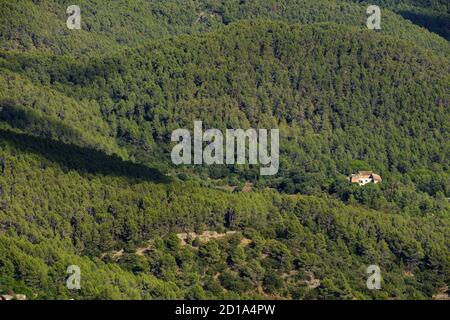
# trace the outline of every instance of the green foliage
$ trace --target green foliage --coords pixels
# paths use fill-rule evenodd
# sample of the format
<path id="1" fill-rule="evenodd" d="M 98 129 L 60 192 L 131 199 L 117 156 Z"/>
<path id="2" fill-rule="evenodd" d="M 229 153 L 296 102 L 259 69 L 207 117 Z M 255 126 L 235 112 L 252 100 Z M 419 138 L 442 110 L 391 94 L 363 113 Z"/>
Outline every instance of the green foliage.
<path id="1" fill-rule="evenodd" d="M 256 1 L 127 1 L 81 0 L 83 30 L 75 33 L 65 28 L 67 1 L 0 1 L 0 281 L 0 292 L 24 293 L 31 299 L 350 299 L 428 299 L 449 282 L 450 179 L 449 170 L 449 42 L 417 26 L 390 11 L 383 9 L 383 27 L 379 33 L 365 29 L 366 4 L 324 0 Z M 281 160 L 279 175 L 261 179 L 256 166 L 172 167 L 170 133 L 180 127 L 190 128 L 194 119 L 214 128 L 280 128 Z M 437 15 L 446 5 L 445 1 L 402 1 L 397 5 L 388 0 L 377 2 L 406 17 L 404 13 Z M 361 186 L 350 184 L 345 177 L 358 170 L 373 170 L 383 177 L 382 184 Z M 374 263 L 380 266 L 383 278 L 382 291 L 366 289 L 366 267 Z M 66 289 L 67 266 L 78 265 L 82 270 L 80 291 Z M 181 242 L 179 232 L 236 231 L 206 240 L 199 235 Z M 440 24 L 433 26 L 430 18 L 411 20 L 445 36 Z M 236 186 L 233 193 L 216 189 L 220 183 Z"/>
<path id="2" fill-rule="evenodd" d="M 353 2 L 379 5 L 383 9 L 390 9 L 412 22 L 440 35 L 450 41 L 450 31 L 449 27 L 450 15 L 450 11 L 449 2 L 445 0 L 375 0 L 371 1 L 361 0 L 346 0 Z"/>

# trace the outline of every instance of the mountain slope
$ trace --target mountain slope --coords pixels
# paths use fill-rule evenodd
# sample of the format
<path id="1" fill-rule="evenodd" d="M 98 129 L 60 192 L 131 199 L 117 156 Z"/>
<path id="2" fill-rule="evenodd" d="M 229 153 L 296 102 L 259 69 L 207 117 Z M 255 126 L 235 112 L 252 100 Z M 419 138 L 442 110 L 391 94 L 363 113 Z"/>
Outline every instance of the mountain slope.
<path id="1" fill-rule="evenodd" d="M 86 102 L 97 101 L 102 115 L 116 136 L 120 145 L 137 160 L 155 165 L 169 161 L 171 131 L 181 127 L 190 128 L 195 119 L 202 119 L 206 126 L 221 128 L 280 127 L 282 136 L 281 152 L 282 156 L 281 175 L 285 181 L 275 180 L 272 186 L 316 194 L 329 188 L 337 177 L 351 173 L 353 160 L 362 160 L 388 178 L 422 169 L 430 169 L 443 179 L 438 191 L 449 194 L 444 181 L 448 181 L 448 111 L 448 72 L 448 61 L 410 44 L 377 33 L 328 24 L 302 27 L 270 22 L 242 22 L 208 35 L 179 37 L 153 43 L 109 58 L 68 60 L 64 58 L 38 57 L 39 65 L 30 62 L 28 55 L 4 54 L 3 67 L 20 74 L 40 86 L 57 88 L 61 93 Z M 231 172 L 224 168 L 221 176 Z M 246 177 L 255 175 L 253 168 Z"/>
<path id="2" fill-rule="evenodd" d="M 353 2 L 378 5 L 383 8 L 387 8 L 395 12 L 416 24 L 424 27 L 431 31 L 436 33 L 448 40 L 450 40 L 450 6 L 448 1 L 444 0 L 378 0 L 373 1 L 357 0 L 349 0 Z"/>
<path id="3" fill-rule="evenodd" d="M 448 42 L 386 10 L 382 32 L 365 28 L 365 6 L 333 1 L 218 1 L 112 1 L 82 0 L 84 32 L 72 33 L 65 29 L 65 1 L 37 1 L 1 2 L 0 51 L 0 293 L 24 293 L 32 299 L 430 299 L 449 283 L 450 210 L 449 141 L 449 75 Z M 170 132 L 181 127 L 192 129 L 193 120 L 202 120 L 206 128 L 280 128 L 281 160 L 279 175 L 263 179 L 255 166 L 174 167 L 170 160 Z M 374 170 L 382 175 L 384 182 L 361 187 L 349 184 L 345 176 L 358 170 Z M 367 266 L 375 264 L 382 268 L 382 290 L 367 290 Z M 66 285 L 68 265 L 81 267 L 81 290 L 69 290 Z"/>
<path id="4" fill-rule="evenodd" d="M 345 25 L 351 25 L 362 29 L 366 28 L 366 5 L 359 5 L 351 3 L 331 0 L 321 0 L 269 1 L 265 0 L 249 1 L 230 0 L 224 1 L 192 1 L 176 0 L 154 1 L 131 1 L 79 0 L 78 4 L 82 10 L 82 30 L 68 30 L 66 26 L 67 15 L 66 8 L 73 3 L 69 1 L 37 1 L 27 0 L 16 2 L 2 0 L 0 3 L 2 24 L 0 30 L 1 48 L 9 50 L 17 49 L 22 50 L 47 49 L 59 54 L 69 54 L 77 56 L 92 53 L 103 53 L 126 46 L 134 46 L 150 39 L 160 38 L 168 35 L 187 34 L 214 30 L 232 22 L 248 19 L 267 19 L 306 24 L 325 22 L 333 22 Z M 383 10 L 382 27 L 381 33 L 409 40 L 440 53 L 447 53 L 450 47 L 445 40 L 413 24 L 388 10 Z"/>
<path id="5" fill-rule="evenodd" d="M 282 196 L 270 191 L 233 194 L 201 187 L 193 183 L 159 182 L 143 175 L 138 179 L 99 169 L 105 166 L 112 169 L 129 166 L 125 163 L 112 164 L 110 158 L 96 157 L 89 151 L 44 141 L 0 131 L 0 292 L 25 294 L 32 299 L 182 299 L 221 298 L 225 299 L 256 298 L 333 299 L 398 298 L 429 298 L 448 281 L 448 215 L 440 214 L 418 217 L 378 212 L 345 205 L 335 200 L 301 196 Z M 235 230 L 238 234 L 207 242 L 191 239 L 183 246 L 175 234 L 186 230 L 201 233 L 205 230 Z M 378 264 L 383 270 L 383 290 L 368 290 L 365 285 L 367 265 Z M 81 267 L 81 290 L 68 290 L 66 286 L 66 269 L 70 264 Z M 73 167 L 73 163 L 99 163 L 98 169 L 86 171 L 81 165 Z M 52 153 L 71 156 L 56 159 L 48 156 Z M 311 279 L 319 279 L 319 285 L 311 286 Z"/>
<path id="6" fill-rule="evenodd" d="M 70 98 L 54 89 L 34 84 L 19 75 L 3 69 L 0 75 L 0 85 L 2 89 L 0 93 L 0 127 L 5 128 L 16 128 L 38 136 L 42 136 L 65 142 L 71 142 L 83 146 L 100 147 L 108 153 L 115 153 L 127 158 L 127 153 L 119 148 L 107 123 L 103 120 L 98 103 L 94 101 L 81 101 Z"/>

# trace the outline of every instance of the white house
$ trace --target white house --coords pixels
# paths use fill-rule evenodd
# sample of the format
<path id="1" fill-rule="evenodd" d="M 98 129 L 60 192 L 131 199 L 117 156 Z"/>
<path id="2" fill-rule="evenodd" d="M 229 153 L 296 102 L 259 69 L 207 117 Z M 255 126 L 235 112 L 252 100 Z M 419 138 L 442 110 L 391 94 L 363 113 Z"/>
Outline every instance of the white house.
<path id="1" fill-rule="evenodd" d="M 349 178 L 350 183 L 357 183 L 361 186 L 365 185 L 369 183 L 374 183 L 376 184 L 381 182 L 382 180 L 380 175 L 376 174 L 371 171 L 360 171 L 356 174 L 352 174 Z"/>

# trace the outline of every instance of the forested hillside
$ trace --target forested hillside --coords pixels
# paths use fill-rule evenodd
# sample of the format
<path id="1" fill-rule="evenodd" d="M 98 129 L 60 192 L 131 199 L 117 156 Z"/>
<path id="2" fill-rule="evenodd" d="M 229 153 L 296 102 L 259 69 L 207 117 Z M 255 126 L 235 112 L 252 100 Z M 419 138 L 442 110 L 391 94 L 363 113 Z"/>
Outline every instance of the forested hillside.
<path id="1" fill-rule="evenodd" d="M 381 7 L 390 9 L 416 24 L 424 27 L 431 31 L 436 33 L 449 40 L 450 38 L 450 3 L 446 0 L 376 0 L 372 1 L 360 0 L 349 0 L 353 2 L 368 4 L 375 4 Z"/>
<path id="2" fill-rule="evenodd" d="M 359 5 L 345 0 L 255 0 L 251 1 L 231 0 L 176 0 L 154 1 L 137 0 L 133 1 L 125 0 L 110 1 L 104 0 L 79 0 L 76 4 L 82 8 L 82 30 L 72 32 L 66 28 L 66 8 L 74 3 L 67 0 L 59 1 L 25 0 L 21 1 L 0 0 L 0 17 L 3 22 L 0 26 L 1 49 L 17 49 L 22 51 L 35 50 L 49 50 L 55 53 L 78 56 L 93 53 L 111 52 L 125 46 L 134 46 L 149 40 L 174 35 L 211 31 L 231 23 L 246 19 L 266 19 L 305 24 L 325 22 L 333 22 L 365 29 L 367 4 Z M 441 38 L 413 24 L 390 11 L 394 6 L 390 5 L 389 9 L 383 6 L 383 23 L 381 33 L 405 39 L 444 54 L 448 53 L 448 42 Z"/>
<path id="3" fill-rule="evenodd" d="M 344 205 L 336 200 L 306 196 L 282 196 L 270 191 L 258 193 L 229 193 L 203 188 L 191 183 L 169 182 L 143 170 L 135 171 L 131 163 L 119 162 L 88 149 L 79 149 L 42 139 L 1 131 L 1 170 L 0 251 L 0 290 L 24 293 L 33 298 L 74 298 L 79 299 L 150 298 L 292 298 L 296 299 L 409 298 L 429 298 L 448 281 L 448 208 L 442 203 L 441 213 L 417 217 L 401 214 L 382 213 Z M 200 234 L 206 230 L 234 230 L 239 232 L 221 239 L 204 242 L 191 238 L 186 246 L 173 234 L 192 230 Z M 369 291 L 365 286 L 365 272 L 367 265 L 378 263 L 383 271 L 383 291 Z M 67 265 L 79 265 L 82 271 L 81 291 L 71 291 L 64 286 Z"/>
<path id="4" fill-rule="evenodd" d="M 110 133 L 104 129 L 99 133 L 116 136 L 118 143 L 131 158 L 154 166 L 169 165 L 170 133 L 177 128 L 190 127 L 195 119 L 202 119 L 206 126 L 217 128 L 267 128 L 278 127 L 282 130 L 281 171 L 275 178 L 258 181 L 258 168 L 220 167 L 206 168 L 211 176 L 217 178 L 235 177 L 260 183 L 290 193 L 318 194 L 333 192 L 339 180 L 356 170 L 368 168 L 379 172 L 389 181 L 402 179 L 406 185 L 422 171 L 426 180 L 417 184 L 418 191 L 425 192 L 407 205 L 428 210 L 421 202 L 433 201 L 425 194 L 449 196 L 448 158 L 445 147 L 448 140 L 448 73 L 442 72 L 449 65 L 441 58 L 422 49 L 376 33 L 337 26 L 333 24 L 303 27 L 269 22 L 243 22 L 207 35 L 173 38 L 126 51 L 111 57 L 69 59 L 44 55 L 5 54 L 2 65 L 10 71 L 31 80 L 34 86 L 54 88 L 72 100 L 84 102 L 81 109 L 74 105 L 70 111 L 78 116 L 61 118 L 61 104 L 33 104 L 38 113 L 44 108 L 58 121 L 69 124 L 78 131 L 97 137 L 102 123 L 109 123 Z M 34 126 L 26 126 L 29 134 L 48 129 L 47 136 L 58 137 L 57 126 L 48 128 L 46 121 L 36 120 Z M 396 202 L 395 195 L 386 190 L 376 195 L 376 209 L 393 208 L 384 202 Z M 101 116 L 94 118 L 98 125 L 92 126 L 87 120 L 77 123 L 91 105 Z M 3 109 L 2 118 L 10 118 L 25 97 L 9 100 L 13 107 Z M 102 150 L 114 151 L 111 141 L 97 142 L 108 145 Z M 83 143 L 76 135 L 72 142 Z M 20 122 L 16 119 L 10 122 L 17 127 Z"/>
<path id="5" fill-rule="evenodd" d="M 381 31 L 366 29 L 366 5 L 347 1 L 125 1 L 79 0 L 82 11 L 82 30 L 65 29 L 67 1 L 1 1 L 0 48 L 0 293 L 25 293 L 29 299 L 168 299 L 268 299 L 430 299 L 449 284 L 450 207 L 449 108 L 449 41 L 404 19 L 400 10 L 441 12 L 446 2 L 434 1 L 432 7 L 421 1 L 379 2 L 383 10 Z M 258 166 L 173 166 L 170 159 L 172 130 L 192 127 L 194 120 L 201 120 L 206 128 L 280 128 L 280 172 L 272 177 L 260 178 Z M 359 170 L 373 170 L 383 177 L 382 183 L 363 186 L 348 183 L 347 176 Z M 374 263 L 382 269 L 382 290 L 368 290 L 366 268 Z M 82 271 L 81 291 L 66 289 L 67 266 L 78 265 Z M 196 232 L 185 239 L 182 234 Z"/>

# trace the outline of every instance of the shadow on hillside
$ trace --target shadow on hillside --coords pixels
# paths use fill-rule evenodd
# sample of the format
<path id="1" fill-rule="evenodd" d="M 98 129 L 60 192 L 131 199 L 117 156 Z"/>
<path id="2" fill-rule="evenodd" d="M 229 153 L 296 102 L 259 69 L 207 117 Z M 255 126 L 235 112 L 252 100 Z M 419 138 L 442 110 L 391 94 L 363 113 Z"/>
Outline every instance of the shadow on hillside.
<path id="1" fill-rule="evenodd" d="M 0 122 L 8 123 L 11 127 L 20 129 L 33 136 L 37 136 L 68 143 L 75 141 L 79 142 L 83 142 L 83 137 L 80 132 L 67 125 L 62 121 L 57 121 L 46 116 L 39 115 L 33 110 L 27 110 L 18 106 L 14 100 L 8 99 L 2 99 L 0 102 Z"/>
<path id="2" fill-rule="evenodd" d="M 448 16 L 442 15 L 434 15 L 421 13 L 417 13 L 408 11 L 398 11 L 396 12 L 404 18 L 409 20 L 415 24 L 427 29 L 431 32 L 433 32 L 439 35 L 447 40 L 450 40 L 450 21 Z"/>
<path id="3" fill-rule="evenodd" d="M 61 122 L 54 121 L 53 119 L 42 117 L 31 111 L 26 111 L 17 107 L 14 102 L 10 101 L 0 100 L 0 122 L 8 123 L 11 127 L 19 129 L 25 133 L 19 133 L 4 129 L 0 129 L 0 147 L 5 142 L 22 151 L 37 154 L 69 170 L 75 170 L 81 173 L 100 174 L 104 175 L 122 177 L 136 181 L 148 181 L 162 183 L 167 183 L 171 180 L 157 170 L 140 164 L 136 164 L 129 161 L 125 161 L 115 155 L 109 155 L 102 151 L 86 146 L 79 146 L 70 142 L 74 141 L 82 143 L 83 139 L 82 135 L 77 131 Z"/>
<path id="4" fill-rule="evenodd" d="M 17 133 L 7 130 L 0 129 L 0 148 L 5 142 L 22 151 L 36 154 L 44 157 L 50 161 L 58 164 L 64 168 L 70 170 L 75 170 L 82 174 L 84 173 L 97 174 L 118 177 L 122 177 L 135 182 L 148 181 L 160 183 L 168 183 L 170 179 L 155 169 L 142 165 L 123 160 L 115 155 L 108 155 L 101 151 L 93 149 L 60 142 L 49 139 L 22 133 Z"/>
<path id="5" fill-rule="evenodd" d="M 5 68 L 13 72 L 24 75 L 31 70 L 35 70 L 36 74 L 43 73 L 51 75 L 48 79 L 49 84 L 59 83 L 66 85 L 79 85 L 84 87 L 90 85 L 100 78 L 107 79 L 119 75 L 123 75 L 126 67 L 124 65 L 126 59 L 119 57 L 106 57 L 98 58 L 92 57 L 87 61 L 78 62 L 67 59 L 63 56 L 45 55 L 39 56 L 39 67 L 36 66 L 36 57 L 20 52 L 8 51 L 0 52 L 0 67 Z"/>

